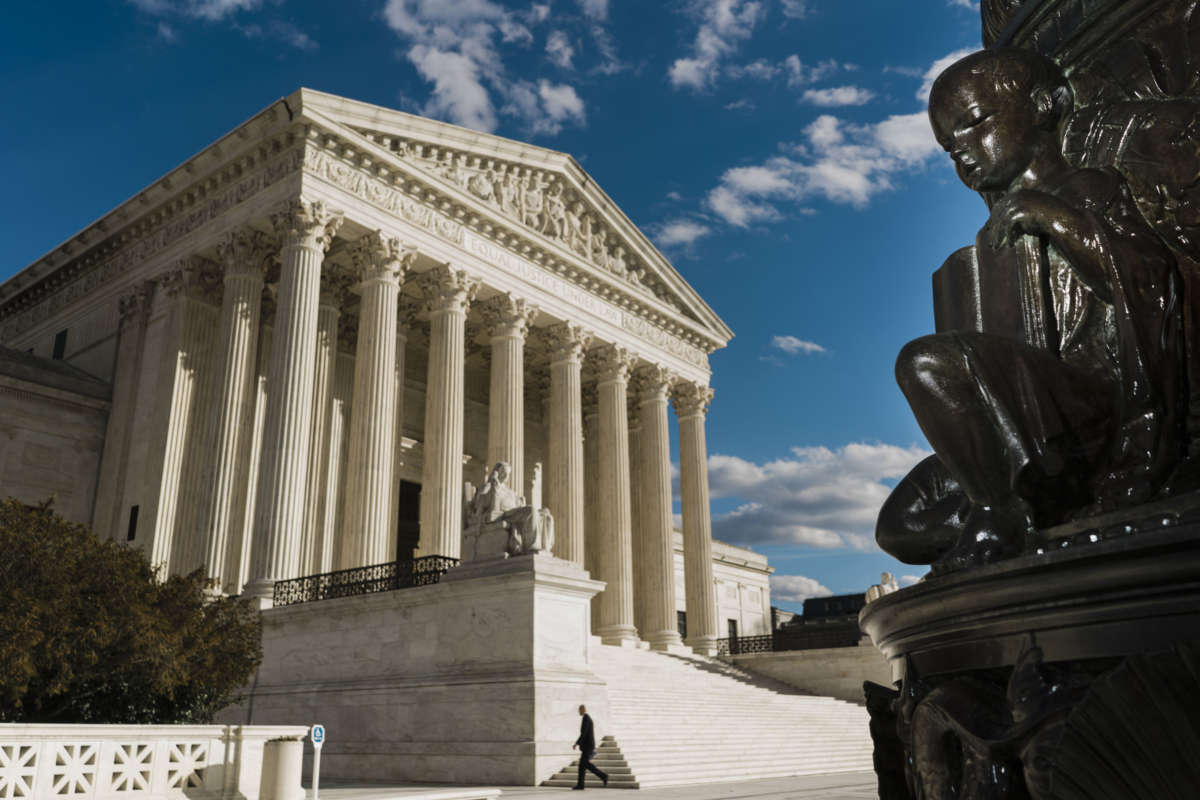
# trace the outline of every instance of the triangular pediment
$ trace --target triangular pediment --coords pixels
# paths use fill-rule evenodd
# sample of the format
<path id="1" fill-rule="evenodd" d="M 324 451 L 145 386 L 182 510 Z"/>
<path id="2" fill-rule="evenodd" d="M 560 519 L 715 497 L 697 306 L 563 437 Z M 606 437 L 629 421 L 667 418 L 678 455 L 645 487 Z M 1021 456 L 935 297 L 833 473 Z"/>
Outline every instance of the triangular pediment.
<path id="1" fill-rule="evenodd" d="M 298 93 L 303 112 L 326 120 L 381 149 L 446 192 L 484 205 L 511 225 L 544 240 L 547 245 L 580 260 L 622 283 L 631 292 L 654 298 L 723 344 L 734 335 L 718 316 L 570 155 L 437 121 L 303 88 Z"/>

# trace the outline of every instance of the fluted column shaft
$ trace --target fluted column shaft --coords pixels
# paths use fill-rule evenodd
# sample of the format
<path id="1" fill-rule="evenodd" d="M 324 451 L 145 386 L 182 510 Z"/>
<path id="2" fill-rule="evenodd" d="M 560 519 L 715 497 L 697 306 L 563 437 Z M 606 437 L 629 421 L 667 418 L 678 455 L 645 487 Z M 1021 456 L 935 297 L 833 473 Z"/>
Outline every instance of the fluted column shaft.
<path id="1" fill-rule="evenodd" d="M 570 323 L 562 323 L 552 330 L 551 380 L 548 441 L 547 503 L 555 522 L 554 555 L 585 567 L 584 534 L 585 524 L 584 440 L 581 388 L 582 355 L 591 336 Z"/>
<path id="2" fill-rule="evenodd" d="M 316 326 L 322 262 L 331 239 L 341 222 L 327 211 L 321 202 L 293 201 L 273 222 L 283 241 L 276 325 L 268 379 L 270 387 L 266 411 L 249 580 L 245 592 L 262 607 L 270 607 L 274 580 L 292 577 L 298 572 L 308 470 L 316 347 Z"/>
<path id="3" fill-rule="evenodd" d="M 508 463 L 510 468 L 509 485 L 519 494 L 524 493 L 524 345 L 530 322 L 537 310 L 521 300 L 508 295 L 495 298 L 485 307 L 485 317 L 491 339 L 492 354 L 490 372 L 488 441 L 487 462 L 489 468 L 498 462 Z"/>
<path id="4" fill-rule="evenodd" d="M 414 311 L 411 303 L 402 303 L 398 307 L 394 372 L 395 394 L 393 433 L 393 471 L 390 496 L 388 560 L 394 560 L 400 556 L 396 549 L 398 544 L 398 507 L 400 483 L 400 469 L 402 465 L 402 451 L 405 405 L 405 384 L 406 352 L 410 327 L 413 321 Z"/>
<path id="5" fill-rule="evenodd" d="M 672 376 L 664 370 L 656 368 L 644 376 L 643 388 L 638 399 L 641 435 L 639 447 L 641 462 L 638 472 L 640 484 L 641 527 L 640 546 L 636 556 L 641 567 L 639 571 L 641 582 L 636 593 L 641 599 L 645 628 L 641 630 L 642 637 L 655 649 L 664 649 L 682 643 L 677 630 L 675 593 L 668 397 Z"/>
<path id="6" fill-rule="evenodd" d="M 242 495 L 241 482 L 245 480 L 252 433 L 244 425 L 253 403 L 265 261 L 270 255 L 270 237 L 255 231 L 241 230 L 233 233 L 220 243 L 218 250 L 225 264 L 218 358 L 220 370 L 212 478 L 203 519 L 206 523 L 205 571 L 217 590 L 228 590 L 239 576 L 225 575 L 231 542 L 241 538 L 245 512 L 237 502 Z"/>
<path id="7" fill-rule="evenodd" d="M 638 640 L 633 615 L 631 513 L 627 403 L 627 380 L 632 358 L 622 348 L 609 347 L 601 357 L 598 382 L 599 410 L 598 487 L 601 512 L 598 521 L 597 564 L 598 578 L 608 584 L 600 596 L 597 632 L 605 643 L 619 644 Z"/>
<path id="8" fill-rule="evenodd" d="M 404 249 L 398 239 L 377 232 L 365 236 L 356 243 L 352 253 L 362 281 L 354 289 L 361 295 L 351 418 L 347 485 L 347 507 L 344 519 L 343 562 L 352 567 L 384 563 L 388 558 L 394 457 L 396 333 L 399 284 L 407 255 L 416 252 Z"/>
<path id="9" fill-rule="evenodd" d="M 715 642 L 718 637 L 712 557 L 711 520 L 708 482 L 705 419 L 712 392 L 708 387 L 685 384 L 677 389 L 674 399 L 680 427 L 680 459 L 688 644 L 703 654 L 715 653 Z"/>
<path id="10" fill-rule="evenodd" d="M 478 283 L 462 272 L 441 266 L 423 275 L 423 287 L 429 300 L 430 336 L 426 398 L 424 456 L 420 502 L 420 528 L 419 555 L 440 555 L 458 558 L 461 552 L 462 524 L 462 471 L 464 403 L 465 318 Z"/>
<path id="11" fill-rule="evenodd" d="M 329 274 L 323 276 L 317 315 L 317 333 L 312 416 L 312 432 L 310 440 L 308 477 L 306 495 L 304 531 L 300 557 L 300 573 L 305 574 L 319 574 L 325 571 L 325 516 L 327 512 L 327 493 L 333 394 L 337 363 L 339 323 L 343 298 L 343 283 Z"/>
<path id="12" fill-rule="evenodd" d="M 645 596 L 647 582 L 643 554 L 645 547 L 646 527 L 645 510 L 642 500 L 642 491 L 644 459 L 643 455 L 641 417 L 636 398 L 641 393 L 631 385 L 628 391 L 631 401 L 628 409 L 631 504 L 631 534 L 634 623 L 640 635 L 648 631 L 647 604 Z"/>

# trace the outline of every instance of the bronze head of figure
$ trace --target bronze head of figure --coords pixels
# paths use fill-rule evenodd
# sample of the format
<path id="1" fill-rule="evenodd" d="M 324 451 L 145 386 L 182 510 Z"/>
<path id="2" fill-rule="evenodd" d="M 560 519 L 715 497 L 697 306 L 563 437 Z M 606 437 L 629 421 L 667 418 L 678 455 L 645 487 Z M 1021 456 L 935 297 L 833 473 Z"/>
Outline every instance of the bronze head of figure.
<path id="1" fill-rule="evenodd" d="M 974 246 L 955 253 L 934 277 L 939 332 L 908 343 L 897 358 L 896 377 L 936 455 L 921 463 L 900 483 L 882 509 L 877 528 L 879 544 L 902 561 L 934 564 L 935 571 L 960 569 L 1035 550 L 1038 530 L 1076 516 L 1113 509 L 1155 497 L 1179 462 L 1183 445 L 1182 318 L 1174 256 L 1141 216 L 1122 175 L 1116 169 L 1073 166 L 1063 155 L 1061 130 L 1074 102 L 1067 79 L 1053 61 L 1028 50 L 1002 48 L 974 53 L 950 66 L 933 84 L 929 114 L 937 140 L 952 158 L 962 182 L 985 197 L 991 213 Z"/>

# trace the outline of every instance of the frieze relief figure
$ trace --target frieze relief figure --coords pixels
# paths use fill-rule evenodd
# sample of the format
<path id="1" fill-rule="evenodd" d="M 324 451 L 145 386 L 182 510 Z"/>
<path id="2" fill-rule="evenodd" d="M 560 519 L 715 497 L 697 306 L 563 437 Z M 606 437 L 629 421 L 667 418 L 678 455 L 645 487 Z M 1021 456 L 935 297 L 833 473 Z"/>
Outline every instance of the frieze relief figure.
<path id="1" fill-rule="evenodd" d="M 541 230 L 540 225 L 544 199 L 540 176 L 530 175 L 523 180 L 521 197 L 522 217 L 523 223 L 535 229 Z"/>

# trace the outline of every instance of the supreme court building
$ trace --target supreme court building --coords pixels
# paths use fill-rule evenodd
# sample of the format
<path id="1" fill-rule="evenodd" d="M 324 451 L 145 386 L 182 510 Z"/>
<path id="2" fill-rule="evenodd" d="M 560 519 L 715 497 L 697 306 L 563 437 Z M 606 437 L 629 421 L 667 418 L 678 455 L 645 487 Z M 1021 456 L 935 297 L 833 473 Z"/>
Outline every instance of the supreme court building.
<path id="1" fill-rule="evenodd" d="M 593 606 L 592 631 L 610 644 L 639 639 L 661 649 L 679 643 L 676 610 L 686 607 L 688 642 L 705 653 L 725 631 L 717 618 L 706 463 L 705 416 L 711 397 L 708 355 L 729 341 L 733 333 L 569 155 L 302 88 L 256 115 L 0 286 L 0 339 L 13 361 L 59 359 L 61 385 L 35 389 L 0 375 L 0 388 L 25 398 L 37 423 L 73 440 L 69 455 L 22 454 L 21 475 L 70 473 L 56 490 L 58 511 L 89 524 L 99 536 L 134 542 L 173 573 L 203 568 L 227 592 L 249 595 L 266 608 L 277 580 L 425 555 L 460 556 L 464 482 L 480 483 L 489 464 L 509 462 L 511 488 L 551 509 L 557 531 L 553 554 L 584 567 L 606 586 Z M 669 419 L 678 415 L 685 597 L 676 597 Z"/>

